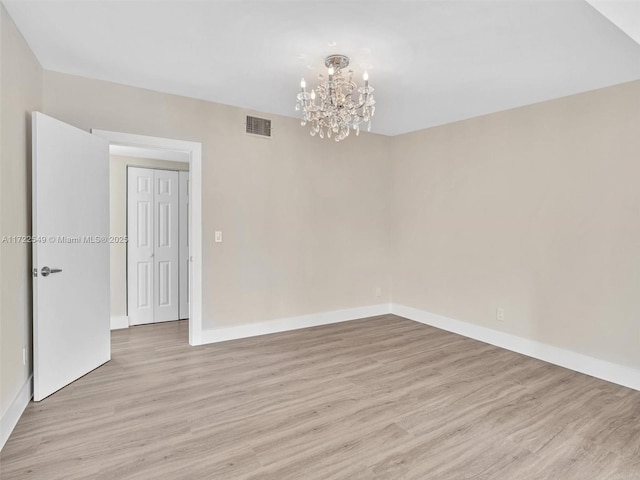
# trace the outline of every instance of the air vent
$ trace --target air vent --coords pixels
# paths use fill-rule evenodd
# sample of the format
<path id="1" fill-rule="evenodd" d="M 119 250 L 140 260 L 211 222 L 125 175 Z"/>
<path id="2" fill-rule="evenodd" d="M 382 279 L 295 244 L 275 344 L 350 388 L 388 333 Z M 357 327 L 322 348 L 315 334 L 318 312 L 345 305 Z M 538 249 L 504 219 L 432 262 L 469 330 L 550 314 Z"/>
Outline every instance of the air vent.
<path id="1" fill-rule="evenodd" d="M 260 136 L 265 137 L 271 137 L 271 120 L 250 116 L 246 116 L 246 133 Z"/>

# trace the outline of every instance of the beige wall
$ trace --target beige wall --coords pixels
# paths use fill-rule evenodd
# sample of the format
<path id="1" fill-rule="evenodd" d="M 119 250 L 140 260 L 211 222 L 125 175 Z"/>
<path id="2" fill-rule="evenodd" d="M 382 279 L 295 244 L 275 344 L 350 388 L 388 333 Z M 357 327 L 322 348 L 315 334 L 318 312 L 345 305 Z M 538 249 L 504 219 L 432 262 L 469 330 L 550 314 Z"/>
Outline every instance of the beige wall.
<path id="1" fill-rule="evenodd" d="M 125 236 L 127 232 L 127 167 L 131 166 L 185 171 L 189 171 L 189 164 L 185 162 L 176 162 L 160 160 L 125 157 L 112 155 L 110 159 L 110 235 L 115 236 Z M 111 282 L 111 317 L 127 316 L 127 283 L 126 244 L 122 243 L 112 243 L 110 248 Z"/>
<path id="2" fill-rule="evenodd" d="M 388 138 L 375 135 L 362 135 L 338 144 L 311 137 L 296 119 L 268 115 L 273 121 L 274 137 L 270 140 L 248 136 L 244 132 L 245 110 L 227 106 L 57 73 L 45 72 L 44 83 L 45 113 L 84 129 L 93 128 L 203 142 L 203 328 L 225 327 L 272 319 L 381 303 L 389 300 L 388 277 L 384 267 L 389 245 L 389 161 Z M 224 231 L 224 243 L 214 243 L 213 230 Z M 383 287 L 384 297 L 375 297 L 376 286 Z"/>
<path id="3" fill-rule="evenodd" d="M 635 82 L 391 138 L 393 163 L 393 298 L 395 302 L 532 339 L 619 364 L 640 369 L 640 82 Z M 496 322 L 496 307 L 505 307 L 506 322 Z"/>
<path id="4" fill-rule="evenodd" d="M 0 5 L 1 39 L 0 66 L 0 111 L 1 121 L 0 138 L 1 150 L 0 173 L 0 235 L 25 235 L 31 232 L 31 203 L 30 140 L 31 112 L 42 108 L 42 69 L 18 31 L 2 5 Z M 0 280 L 0 307 L 0 414 L 4 415 L 7 409 L 29 377 L 31 370 L 31 283 L 30 275 L 31 257 L 31 245 L 1 243 L 0 248 L 1 275 Z M 23 365 L 22 348 L 27 347 L 27 365 Z"/>

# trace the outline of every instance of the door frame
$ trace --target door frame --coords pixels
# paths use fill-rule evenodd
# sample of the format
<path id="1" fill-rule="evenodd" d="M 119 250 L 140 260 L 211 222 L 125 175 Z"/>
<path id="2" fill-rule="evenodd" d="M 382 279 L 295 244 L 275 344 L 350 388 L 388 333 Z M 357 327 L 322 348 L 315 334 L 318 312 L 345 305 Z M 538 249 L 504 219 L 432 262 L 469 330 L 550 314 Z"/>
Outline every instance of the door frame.
<path id="1" fill-rule="evenodd" d="M 91 133 L 107 140 L 112 145 L 166 150 L 187 153 L 189 158 L 190 204 L 189 214 L 190 218 L 189 229 L 190 240 L 189 253 L 191 264 L 190 272 L 189 307 L 189 345 L 202 345 L 202 339 L 202 144 L 198 142 L 187 141 L 133 134 L 96 129 L 92 129 Z"/>

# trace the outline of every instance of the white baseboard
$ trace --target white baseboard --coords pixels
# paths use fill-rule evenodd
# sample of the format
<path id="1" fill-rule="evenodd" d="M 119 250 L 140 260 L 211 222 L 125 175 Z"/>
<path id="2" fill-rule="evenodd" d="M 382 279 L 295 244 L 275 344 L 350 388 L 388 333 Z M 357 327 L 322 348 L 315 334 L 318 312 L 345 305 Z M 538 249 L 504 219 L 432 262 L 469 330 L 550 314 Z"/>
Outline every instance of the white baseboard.
<path id="1" fill-rule="evenodd" d="M 129 320 L 128 316 L 112 316 L 110 320 L 111 320 L 111 330 L 129 328 Z"/>
<path id="2" fill-rule="evenodd" d="M 0 420 L 0 449 L 1 451 L 8 439 L 30 401 L 32 397 L 32 376 L 31 374 L 17 395 L 5 413 Z"/>
<path id="3" fill-rule="evenodd" d="M 391 304 L 380 304 L 370 306 L 291 317 L 272 320 L 268 321 L 225 328 L 202 330 L 202 344 L 221 342 L 230 340 L 274 333 L 336 323 L 380 315 L 389 314 L 391 310 Z"/>
<path id="4" fill-rule="evenodd" d="M 640 390 L 640 370 L 598 359 L 550 345 L 488 328 L 457 320 L 399 304 L 391 304 L 391 312 L 396 315 L 458 334 L 557 365 L 636 390 Z"/>

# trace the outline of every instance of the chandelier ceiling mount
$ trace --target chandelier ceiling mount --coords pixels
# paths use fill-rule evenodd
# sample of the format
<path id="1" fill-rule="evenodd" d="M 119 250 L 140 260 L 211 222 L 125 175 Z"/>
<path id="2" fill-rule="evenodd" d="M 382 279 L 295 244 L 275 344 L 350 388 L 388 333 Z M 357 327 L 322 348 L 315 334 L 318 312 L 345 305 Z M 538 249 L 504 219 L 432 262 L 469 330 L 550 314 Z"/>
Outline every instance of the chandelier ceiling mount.
<path id="1" fill-rule="evenodd" d="M 335 69 L 343 69 L 349 66 L 349 59 L 347 56 L 336 54 L 329 56 L 325 58 L 325 65 L 328 69 L 332 67 Z"/>

